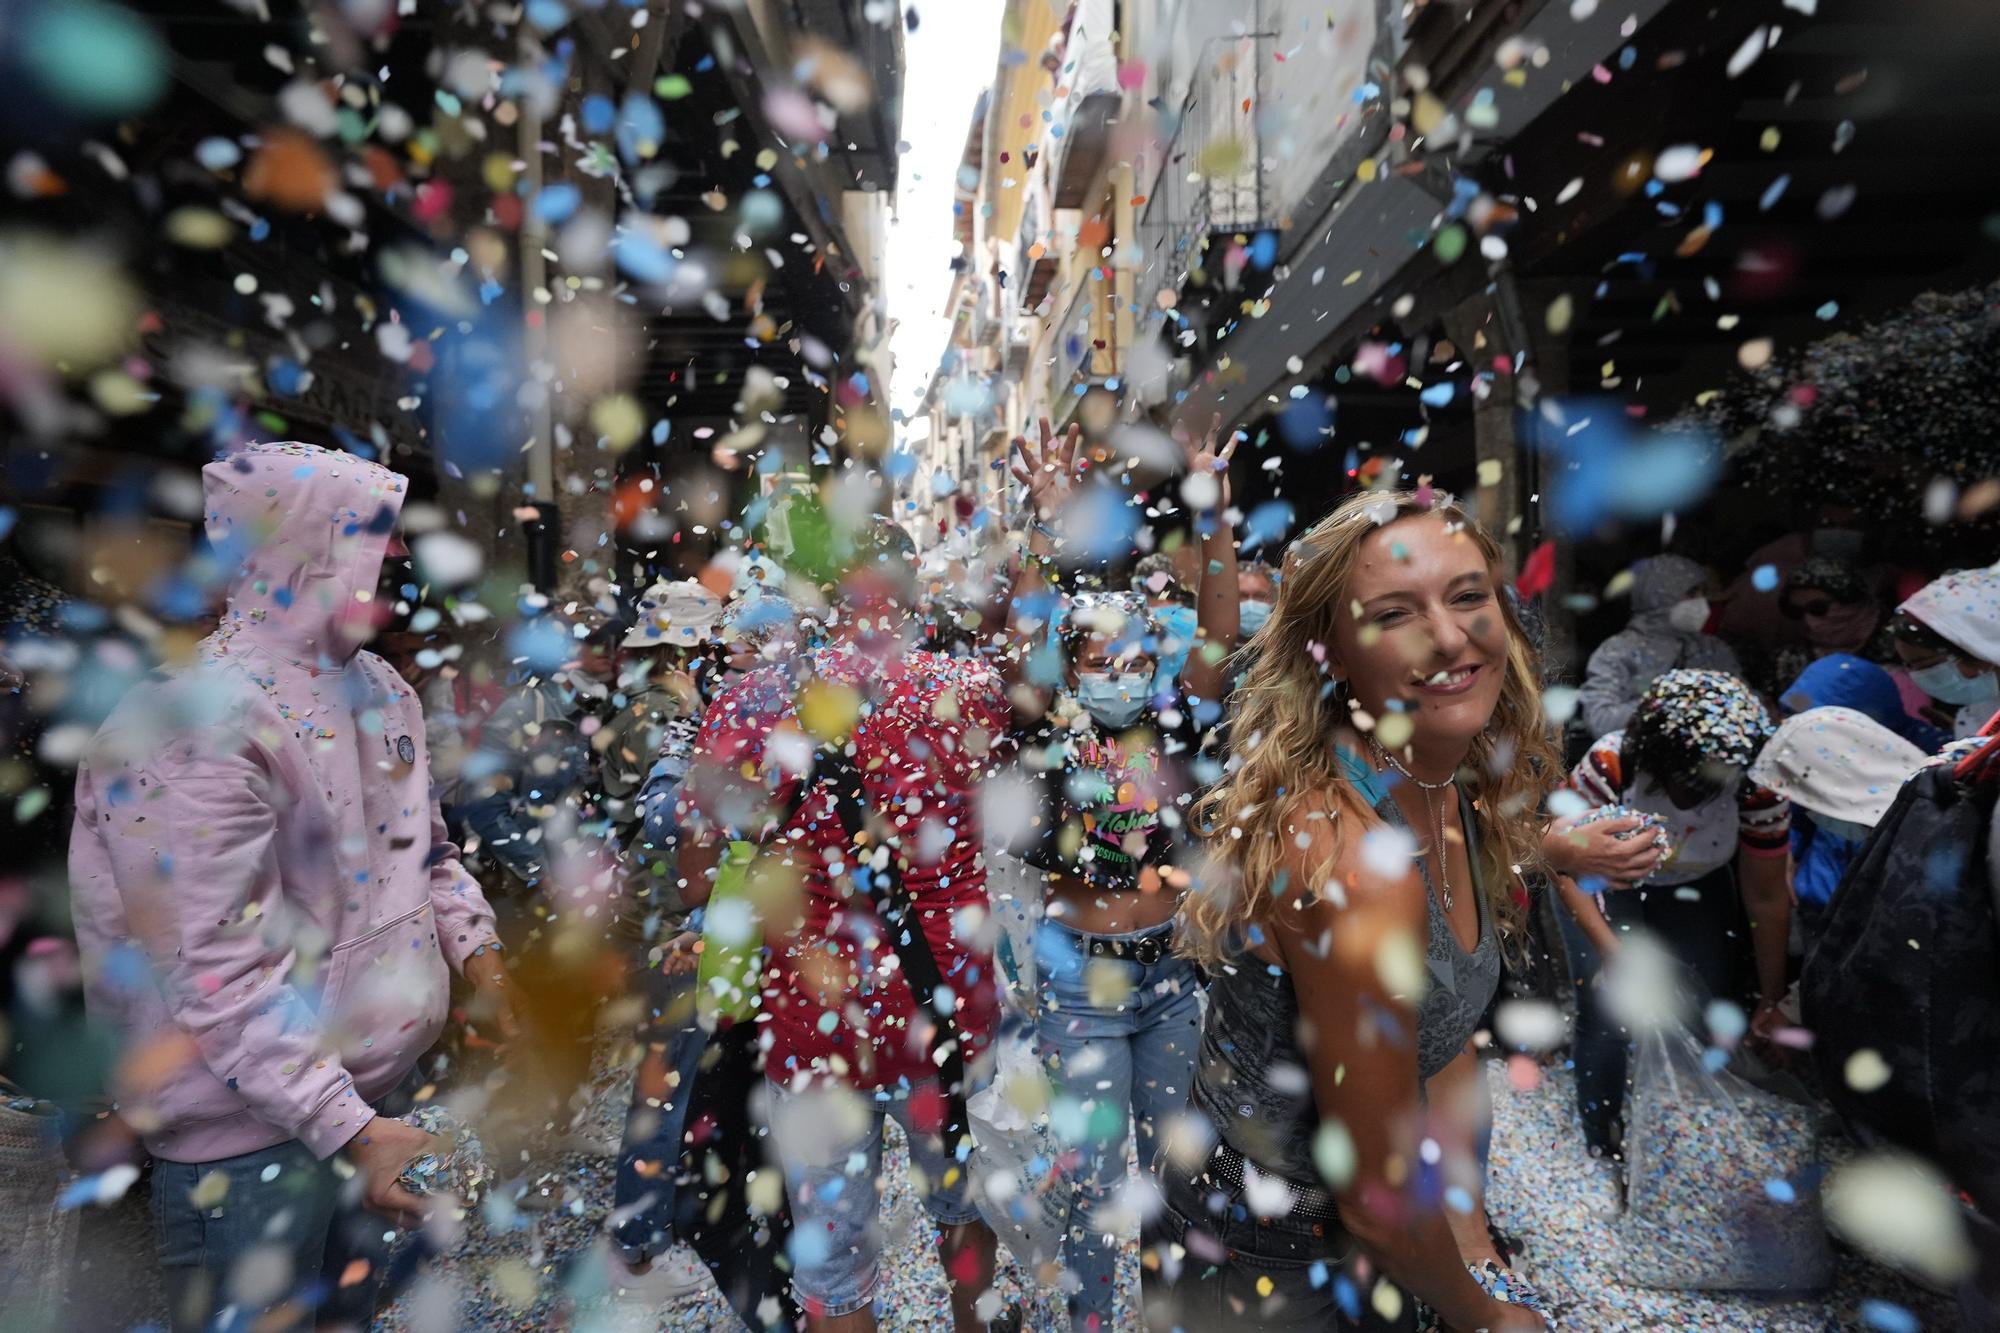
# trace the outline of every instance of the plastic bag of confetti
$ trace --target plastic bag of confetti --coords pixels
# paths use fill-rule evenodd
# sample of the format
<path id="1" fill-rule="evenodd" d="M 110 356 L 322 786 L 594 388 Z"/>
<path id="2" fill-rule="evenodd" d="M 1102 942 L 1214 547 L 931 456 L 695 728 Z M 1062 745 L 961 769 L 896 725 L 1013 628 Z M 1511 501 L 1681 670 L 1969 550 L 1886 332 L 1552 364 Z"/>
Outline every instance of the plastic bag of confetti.
<path id="1" fill-rule="evenodd" d="M 1618 1226 L 1623 1274 L 1636 1285 L 1672 1289 L 1804 1291 L 1821 1287 L 1830 1281 L 1832 1262 L 1817 1191 L 1821 1169 L 1815 1111 L 1808 1105 L 1752 1083 L 1728 1069 L 1723 1053 L 1707 1047 L 1684 1027 L 1670 1025 L 1637 1037 L 1627 1128 L 1627 1212 Z"/>
<path id="2" fill-rule="evenodd" d="M 997 1044 L 994 1079 L 966 1103 L 975 1145 L 970 1164 L 975 1202 L 982 1216 L 1031 1277 L 1052 1285 L 1057 1274 L 1064 1221 L 1055 1203 L 1065 1196 L 1056 1161 L 1059 1148 L 1049 1133 L 1047 1118 L 1048 1084 L 1035 1053 L 1033 1028 L 1012 1017 Z"/>
<path id="3" fill-rule="evenodd" d="M 493 1176 L 482 1143 L 475 1132 L 446 1107 L 432 1104 L 420 1107 L 401 1118 L 407 1123 L 448 1141 L 449 1147 L 442 1153 L 426 1152 L 407 1163 L 397 1182 L 414 1194 L 452 1194 L 470 1205 L 480 1202 Z"/>

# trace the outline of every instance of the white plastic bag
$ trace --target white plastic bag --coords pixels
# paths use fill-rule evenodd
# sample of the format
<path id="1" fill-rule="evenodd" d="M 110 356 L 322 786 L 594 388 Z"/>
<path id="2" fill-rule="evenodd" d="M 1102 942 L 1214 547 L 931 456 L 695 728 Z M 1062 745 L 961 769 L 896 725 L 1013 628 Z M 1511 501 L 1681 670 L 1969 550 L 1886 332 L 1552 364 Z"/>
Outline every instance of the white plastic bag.
<path id="1" fill-rule="evenodd" d="M 1057 1150 L 1047 1124 L 1048 1083 L 1037 1059 L 1033 1026 L 1011 1015 L 997 1042 L 993 1081 L 967 1101 L 975 1148 L 971 1160 L 974 1200 L 983 1218 L 1033 1278 L 1053 1288 L 1059 1274 L 1064 1211 L 1056 1206 L 1068 1197 L 1057 1167 Z"/>
<path id="2" fill-rule="evenodd" d="M 1626 1138 L 1628 1210 L 1618 1226 L 1624 1278 L 1638 1285 L 1670 1289 L 1805 1291 L 1824 1286 L 1831 1278 L 1831 1259 L 1818 1196 L 1819 1159 L 1815 1111 L 1804 1103 L 1752 1084 L 1720 1064 L 1720 1058 L 1684 1027 L 1671 1025 L 1637 1036 Z"/>

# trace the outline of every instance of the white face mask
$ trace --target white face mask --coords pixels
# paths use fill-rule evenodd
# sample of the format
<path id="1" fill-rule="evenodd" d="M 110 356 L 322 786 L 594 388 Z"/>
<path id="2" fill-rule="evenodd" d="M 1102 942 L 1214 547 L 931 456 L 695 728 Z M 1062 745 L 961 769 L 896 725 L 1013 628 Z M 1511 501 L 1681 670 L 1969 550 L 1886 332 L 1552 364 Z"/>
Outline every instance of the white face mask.
<path id="1" fill-rule="evenodd" d="M 1705 597 L 1696 596 L 1682 599 L 1669 608 L 1667 619 L 1672 627 L 1685 633 L 1699 633 L 1704 629 L 1711 615 L 1711 604 Z"/>

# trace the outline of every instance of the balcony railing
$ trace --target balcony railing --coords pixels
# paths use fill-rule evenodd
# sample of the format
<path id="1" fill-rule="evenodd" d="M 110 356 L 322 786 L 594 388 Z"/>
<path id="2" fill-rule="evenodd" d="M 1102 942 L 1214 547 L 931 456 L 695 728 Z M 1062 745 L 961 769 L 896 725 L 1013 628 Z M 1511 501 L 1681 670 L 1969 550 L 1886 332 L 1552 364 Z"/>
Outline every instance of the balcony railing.
<path id="1" fill-rule="evenodd" d="M 1179 291 L 1197 260 L 1201 243 L 1211 235 L 1260 231 L 1275 225 L 1276 190 L 1265 165 L 1255 121 L 1262 105 L 1263 72 L 1271 65 L 1276 34 L 1259 33 L 1211 39 L 1203 44 L 1154 188 L 1150 192 L 1137 226 L 1145 257 L 1139 294 L 1142 309 L 1151 309 L 1160 290 Z"/>

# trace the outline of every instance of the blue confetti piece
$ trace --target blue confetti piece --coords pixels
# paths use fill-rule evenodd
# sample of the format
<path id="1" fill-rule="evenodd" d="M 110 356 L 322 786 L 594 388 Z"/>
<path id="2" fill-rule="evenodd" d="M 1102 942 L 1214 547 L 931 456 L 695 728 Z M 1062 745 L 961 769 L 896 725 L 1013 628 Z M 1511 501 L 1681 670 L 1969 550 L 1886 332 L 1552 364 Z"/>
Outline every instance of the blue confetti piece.
<path id="1" fill-rule="evenodd" d="M 1425 387 L 1420 394 L 1420 401 L 1427 406 L 1441 408 L 1449 404 L 1455 395 L 1456 387 L 1452 381 L 1442 381 Z"/>
<path id="2" fill-rule="evenodd" d="M 1137 513 L 1118 492 L 1104 487 L 1091 487 L 1072 506 L 1064 521 L 1065 532 L 1073 543 L 1081 545 L 1084 555 L 1092 560 L 1105 561 L 1121 557 L 1129 548 L 1139 522 Z"/>
<path id="3" fill-rule="evenodd" d="M 1292 403 L 1280 414 L 1277 424 L 1278 434 L 1290 448 L 1301 451 L 1315 448 L 1324 443 L 1335 423 L 1335 401 L 1330 395 L 1302 396 Z"/>
<path id="4" fill-rule="evenodd" d="M 1308 1275 L 1311 1286 L 1315 1289 L 1323 1288 L 1329 1280 L 1329 1271 L 1326 1264 L 1322 1261 L 1316 1261 L 1309 1266 Z"/>
<path id="5" fill-rule="evenodd" d="M 1867 1299 L 1862 1301 L 1859 1311 L 1865 1326 L 1883 1333 L 1920 1333 L 1921 1325 L 1917 1318 L 1908 1310 L 1891 1302 L 1879 1299 Z"/>
<path id="6" fill-rule="evenodd" d="M 657 153 L 665 137 L 664 119 L 659 107 L 649 96 L 635 92 L 627 95 L 622 104 L 617 128 L 616 139 L 619 153 L 628 165 L 634 166 Z"/>
<path id="7" fill-rule="evenodd" d="M 739 212 L 743 229 L 754 235 L 776 230 L 784 221 L 784 205 L 778 193 L 772 189 L 760 188 L 747 191 L 740 201 Z"/>
<path id="8" fill-rule="evenodd" d="M 1276 545 L 1282 543 L 1296 517 L 1296 510 L 1287 500 L 1273 500 L 1260 505 L 1248 515 L 1243 526 L 1244 534 L 1240 549 L 1247 551 L 1266 545 Z"/>
<path id="9" fill-rule="evenodd" d="M 1783 197 L 1791 182 L 1790 174 L 1781 174 L 1765 190 L 1760 198 L 1759 205 L 1760 211 L 1768 211 Z"/>
<path id="10" fill-rule="evenodd" d="M 534 27 L 543 32 L 554 32 L 569 23 L 570 15 L 568 9 L 558 0 L 530 0 L 525 11 L 527 19 Z"/>
<path id="11" fill-rule="evenodd" d="M 1780 1179 L 1773 1179 L 1765 1182 L 1764 1189 L 1767 1196 L 1777 1203 L 1789 1205 L 1796 1202 L 1797 1198 L 1796 1190 L 1790 1182 Z"/>
<path id="12" fill-rule="evenodd" d="M 560 182 L 543 187 L 535 201 L 535 214 L 547 223 L 563 223 L 575 214 L 581 202 L 580 190 L 575 185 Z"/>
<path id="13" fill-rule="evenodd" d="M 228 138 L 212 137 L 200 141 L 195 150 L 196 160 L 204 167 L 212 171 L 220 171 L 234 166 L 241 161 L 242 153 L 238 144 Z"/>
<path id="14" fill-rule="evenodd" d="M 625 230 L 614 239 L 612 247 L 615 261 L 620 270 L 637 281 L 663 285 L 670 280 L 678 265 L 673 255 L 648 232 L 637 230 Z"/>
<path id="15" fill-rule="evenodd" d="M 535 673 L 546 673 L 560 668 L 571 656 L 570 640 L 561 625 L 550 619 L 535 617 L 516 626 L 507 638 L 510 657 L 522 659 L 522 666 Z"/>
<path id="16" fill-rule="evenodd" d="M 1766 564 L 1758 567 L 1752 573 L 1753 587 L 1759 591 L 1770 592 L 1777 588 L 1780 580 L 1778 571 L 1774 565 Z"/>
<path id="17" fill-rule="evenodd" d="M 595 94 L 585 98 L 581 109 L 583 128 L 590 134 L 603 134 L 612 130 L 616 120 L 616 107 L 609 97 L 599 94 Z"/>

